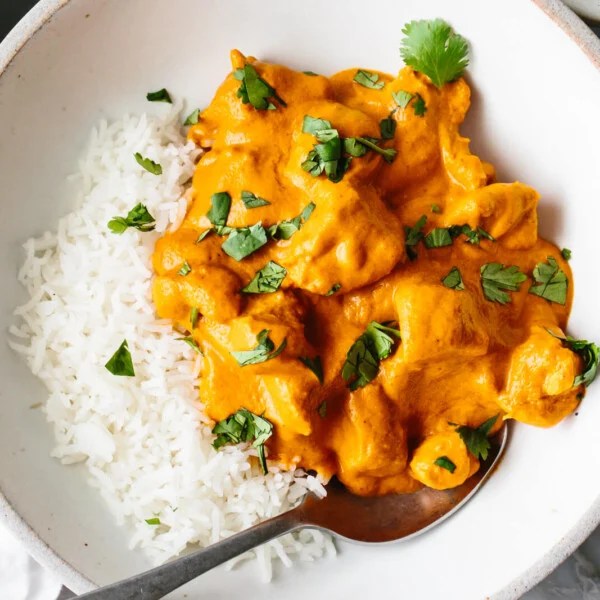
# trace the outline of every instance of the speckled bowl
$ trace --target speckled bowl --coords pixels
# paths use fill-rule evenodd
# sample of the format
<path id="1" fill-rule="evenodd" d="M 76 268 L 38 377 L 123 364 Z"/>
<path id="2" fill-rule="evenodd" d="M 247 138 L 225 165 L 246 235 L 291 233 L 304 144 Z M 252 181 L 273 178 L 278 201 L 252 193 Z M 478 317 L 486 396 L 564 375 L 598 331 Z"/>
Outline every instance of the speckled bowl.
<path id="1" fill-rule="evenodd" d="M 296 67 L 331 72 L 354 64 L 395 72 L 400 66 L 398 48 L 401 25 L 411 18 L 444 17 L 473 43 L 469 76 L 474 86 L 474 105 L 465 127 L 477 152 L 497 165 L 501 180 L 523 179 L 541 190 L 541 233 L 572 250 L 577 291 L 570 328 L 573 335 L 600 340 L 598 256 L 600 104 L 600 43 L 567 8 L 555 0 L 489 2 L 430 0 L 329 1 L 159 0 L 42 0 L 0 45 L 0 233 L 1 263 L 0 328 L 7 330 L 13 309 L 25 296 L 15 279 L 22 241 L 54 224 L 69 208 L 73 194 L 66 183 L 95 119 L 145 110 L 144 92 L 163 86 L 197 106 L 205 104 L 228 69 L 227 54 L 230 46 Z M 575 416 L 549 431 L 516 426 L 502 467 L 464 510 L 431 532 L 409 542 L 382 547 L 340 544 L 340 558 L 278 570 L 273 584 L 261 585 L 250 564 L 230 573 L 217 569 L 174 596 L 215 599 L 248 596 L 264 598 L 360 598 L 396 592 L 401 598 L 463 600 L 516 598 L 569 555 L 600 521 L 600 435 L 600 386 L 597 382 Z M 34 555 L 77 592 L 127 576 L 148 566 L 143 554 L 127 549 L 127 532 L 115 525 L 106 507 L 77 467 L 63 467 L 48 456 L 53 443 L 42 413 L 28 407 L 44 399 L 44 389 L 5 344 L 0 344 L 0 513 Z"/>

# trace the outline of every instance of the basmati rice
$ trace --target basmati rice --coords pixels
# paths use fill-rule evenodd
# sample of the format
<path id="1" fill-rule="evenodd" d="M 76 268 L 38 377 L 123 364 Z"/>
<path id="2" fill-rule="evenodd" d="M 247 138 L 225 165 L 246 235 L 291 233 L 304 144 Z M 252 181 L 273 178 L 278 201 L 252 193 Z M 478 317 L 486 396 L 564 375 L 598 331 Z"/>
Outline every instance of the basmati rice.
<path id="1" fill-rule="evenodd" d="M 285 471 L 270 463 L 268 476 L 262 475 L 254 460 L 255 450 L 248 447 L 226 447 L 217 452 L 212 447 L 211 426 L 198 399 L 197 382 L 201 357 L 177 338 L 169 322 L 156 319 L 151 297 L 151 257 L 157 236 L 180 225 L 188 207 L 185 191 L 200 151 L 182 135 L 178 106 L 165 109 L 164 116 L 127 116 L 115 123 L 100 122 L 92 131 L 91 140 L 76 177 L 81 190 L 76 210 L 60 220 L 56 230 L 25 242 L 25 260 L 18 277 L 27 290 L 30 299 L 15 311 L 19 322 L 10 329 L 12 347 L 25 357 L 32 371 L 46 384 L 49 394 L 44 409 L 57 439 L 52 455 L 66 464 L 85 462 L 90 484 L 98 489 L 119 523 L 131 527 L 131 547 L 144 549 L 154 563 L 161 563 L 192 545 L 206 546 L 292 507 L 309 490 L 325 495 L 321 482 L 301 470 Z M 330 538 L 317 531 L 305 531 L 273 541 L 255 551 L 264 580 L 271 578 L 273 558 L 290 567 L 292 557 L 310 561 L 336 551 Z M 156 220 L 156 232 L 144 233 L 130 229 L 120 236 L 110 232 L 106 224 L 113 216 L 125 215 L 138 202 L 143 202 Z M 112 376 L 103 366 L 125 338 L 135 364 L 136 378 Z M 163 175 L 156 176 L 143 170 L 133 158 L 136 151 L 162 165 Z M 160 525 L 148 525 L 146 519 L 159 519 Z"/>

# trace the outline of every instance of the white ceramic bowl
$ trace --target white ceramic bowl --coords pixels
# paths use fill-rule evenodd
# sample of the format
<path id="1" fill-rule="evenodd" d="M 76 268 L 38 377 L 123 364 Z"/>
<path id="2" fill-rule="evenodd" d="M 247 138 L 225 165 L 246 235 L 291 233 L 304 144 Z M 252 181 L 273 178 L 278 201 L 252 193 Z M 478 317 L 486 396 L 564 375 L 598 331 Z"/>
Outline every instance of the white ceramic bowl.
<path id="1" fill-rule="evenodd" d="M 230 47 L 300 68 L 326 72 L 357 65 L 394 72 L 400 68 L 398 48 L 403 23 L 414 18 L 444 17 L 471 41 L 474 105 L 465 128 L 474 139 L 474 150 L 497 165 L 501 180 L 521 179 L 537 187 L 542 195 L 540 210 L 542 234 L 572 249 L 576 291 L 571 333 L 600 341 L 598 256 L 600 107 L 600 44 L 568 10 L 554 0 L 489 2 L 430 0 L 263 1 L 251 4 L 241 0 L 43 0 L 0 46 L 0 212 L 1 282 L 0 329 L 7 330 L 12 309 L 24 296 L 15 279 L 22 241 L 55 224 L 58 216 L 69 210 L 73 191 L 64 183 L 85 143 L 91 124 L 102 116 L 115 117 L 127 111 L 148 110 L 144 92 L 164 86 L 194 106 L 204 106 L 227 71 Z M 250 565 L 228 574 L 217 569 L 175 596 L 216 599 L 247 596 L 265 598 L 364 598 L 369 594 L 418 599 L 466 600 L 516 598 L 570 554 L 600 520 L 600 437 L 596 431 L 600 415 L 600 383 L 595 384 L 576 415 L 548 432 L 517 425 L 502 467 L 466 509 L 432 532 L 406 543 L 377 547 L 340 544 L 340 557 L 278 571 L 272 585 L 262 585 Z M 48 457 L 52 438 L 41 413 L 28 407 L 44 398 L 44 389 L 2 342 L 0 346 L 0 473 L 3 518 L 24 538 L 33 554 L 77 592 L 126 576 L 147 566 L 142 554 L 127 550 L 126 532 L 115 526 L 102 501 L 86 484 L 80 469 L 64 467 Z"/>

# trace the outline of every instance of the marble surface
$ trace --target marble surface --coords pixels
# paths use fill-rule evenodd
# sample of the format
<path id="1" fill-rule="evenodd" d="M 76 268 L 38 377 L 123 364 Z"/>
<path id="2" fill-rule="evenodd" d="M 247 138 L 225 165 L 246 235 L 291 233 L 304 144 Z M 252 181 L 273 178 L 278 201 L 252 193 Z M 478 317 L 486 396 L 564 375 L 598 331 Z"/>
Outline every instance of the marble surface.
<path id="1" fill-rule="evenodd" d="M 32 559 L 10 532 L 0 525 L 0 597 L 15 600 L 65 600 L 72 596 L 53 575 L 47 572 Z M 523 600 L 600 600 L 600 528 L 598 528 L 578 550 L 535 588 L 523 596 Z M 4 37 L 20 17 L 35 4 L 37 0 L 0 0 L 0 40 Z M 600 36 L 600 26 L 591 26 L 596 34 Z"/>

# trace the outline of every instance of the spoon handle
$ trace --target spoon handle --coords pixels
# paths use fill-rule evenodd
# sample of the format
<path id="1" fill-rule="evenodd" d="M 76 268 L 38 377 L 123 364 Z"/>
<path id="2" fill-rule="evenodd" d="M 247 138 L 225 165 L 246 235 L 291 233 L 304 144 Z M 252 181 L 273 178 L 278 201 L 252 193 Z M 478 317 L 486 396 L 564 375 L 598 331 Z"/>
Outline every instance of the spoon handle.
<path id="1" fill-rule="evenodd" d="M 82 595 L 78 597 L 90 600 L 157 600 L 200 575 L 229 560 L 274 538 L 303 527 L 303 523 L 295 509 L 265 521 L 204 549 L 189 554 L 130 578 Z"/>

